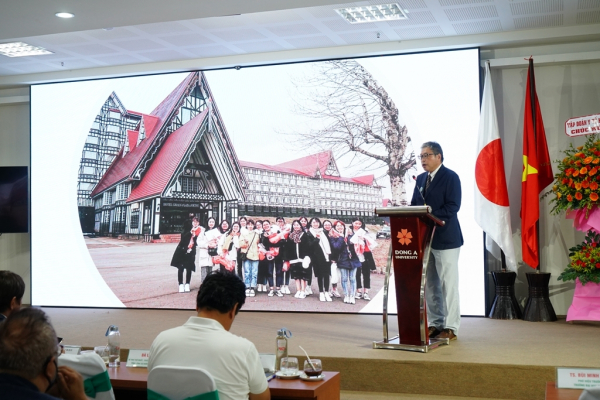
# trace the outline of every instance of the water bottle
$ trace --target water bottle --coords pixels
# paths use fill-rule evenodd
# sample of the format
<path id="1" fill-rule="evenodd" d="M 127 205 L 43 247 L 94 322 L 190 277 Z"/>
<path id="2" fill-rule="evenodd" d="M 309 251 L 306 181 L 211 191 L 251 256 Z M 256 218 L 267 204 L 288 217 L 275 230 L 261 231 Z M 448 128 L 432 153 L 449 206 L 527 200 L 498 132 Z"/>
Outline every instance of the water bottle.
<path id="1" fill-rule="evenodd" d="M 107 345 L 109 352 L 109 367 L 118 367 L 120 364 L 120 333 L 118 327 L 114 325 L 110 325 L 107 330 L 106 334 L 104 335 L 108 337 L 108 345 Z"/>
<path id="2" fill-rule="evenodd" d="M 276 343 L 276 353 L 275 370 L 279 371 L 280 369 L 281 358 L 288 357 L 288 341 L 287 339 L 292 337 L 292 333 L 286 328 L 282 328 L 277 332 Z"/>

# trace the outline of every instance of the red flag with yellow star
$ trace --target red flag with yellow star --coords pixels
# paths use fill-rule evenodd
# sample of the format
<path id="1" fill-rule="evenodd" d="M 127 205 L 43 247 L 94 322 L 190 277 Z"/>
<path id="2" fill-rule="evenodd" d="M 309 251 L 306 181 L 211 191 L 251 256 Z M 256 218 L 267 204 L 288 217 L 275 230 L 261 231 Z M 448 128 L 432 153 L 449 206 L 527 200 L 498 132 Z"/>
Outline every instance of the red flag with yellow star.
<path id="1" fill-rule="evenodd" d="M 539 267 L 539 255 L 537 222 L 539 218 L 539 193 L 553 181 L 553 176 L 542 117 L 535 86 L 533 60 L 530 57 L 525 98 L 523 141 L 523 163 L 521 209 L 521 229 L 523 261 L 533 268 Z"/>

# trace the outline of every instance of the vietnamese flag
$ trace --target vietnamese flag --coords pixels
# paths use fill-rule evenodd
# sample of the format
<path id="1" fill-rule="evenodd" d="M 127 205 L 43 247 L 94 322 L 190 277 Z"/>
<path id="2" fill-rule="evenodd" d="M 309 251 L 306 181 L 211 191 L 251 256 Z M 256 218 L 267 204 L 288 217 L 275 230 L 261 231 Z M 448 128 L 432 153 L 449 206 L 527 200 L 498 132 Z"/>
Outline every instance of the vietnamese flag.
<path id="1" fill-rule="evenodd" d="M 535 86 L 533 59 L 530 57 L 525 98 L 523 141 L 523 162 L 521 208 L 521 228 L 523 261 L 533 268 L 538 268 L 539 264 L 538 233 L 537 223 L 539 219 L 539 193 L 554 180 L 547 145 L 542 117 Z"/>

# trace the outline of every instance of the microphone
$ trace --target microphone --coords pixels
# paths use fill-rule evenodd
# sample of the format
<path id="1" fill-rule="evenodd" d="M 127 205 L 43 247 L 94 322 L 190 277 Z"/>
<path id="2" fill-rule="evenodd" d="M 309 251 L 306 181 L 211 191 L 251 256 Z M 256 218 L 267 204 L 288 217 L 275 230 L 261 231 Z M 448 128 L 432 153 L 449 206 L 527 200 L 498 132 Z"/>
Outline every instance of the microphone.
<path id="1" fill-rule="evenodd" d="M 426 202 L 423 195 L 423 187 L 419 187 L 418 189 L 421 197 L 424 203 L 425 206 L 426 204 Z M 412 177 L 416 184 L 416 176 L 412 175 Z"/>

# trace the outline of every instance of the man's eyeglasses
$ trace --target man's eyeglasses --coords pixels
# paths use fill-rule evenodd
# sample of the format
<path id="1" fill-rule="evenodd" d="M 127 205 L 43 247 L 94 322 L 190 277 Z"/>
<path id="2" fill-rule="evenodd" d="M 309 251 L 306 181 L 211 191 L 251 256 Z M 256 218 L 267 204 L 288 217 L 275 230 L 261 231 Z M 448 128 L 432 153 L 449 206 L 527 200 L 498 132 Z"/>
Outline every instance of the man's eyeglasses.
<path id="1" fill-rule="evenodd" d="M 422 154 L 418 156 L 416 156 L 420 159 L 428 158 L 429 156 L 436 155 L 435 153 L 424 153 Z"/>

